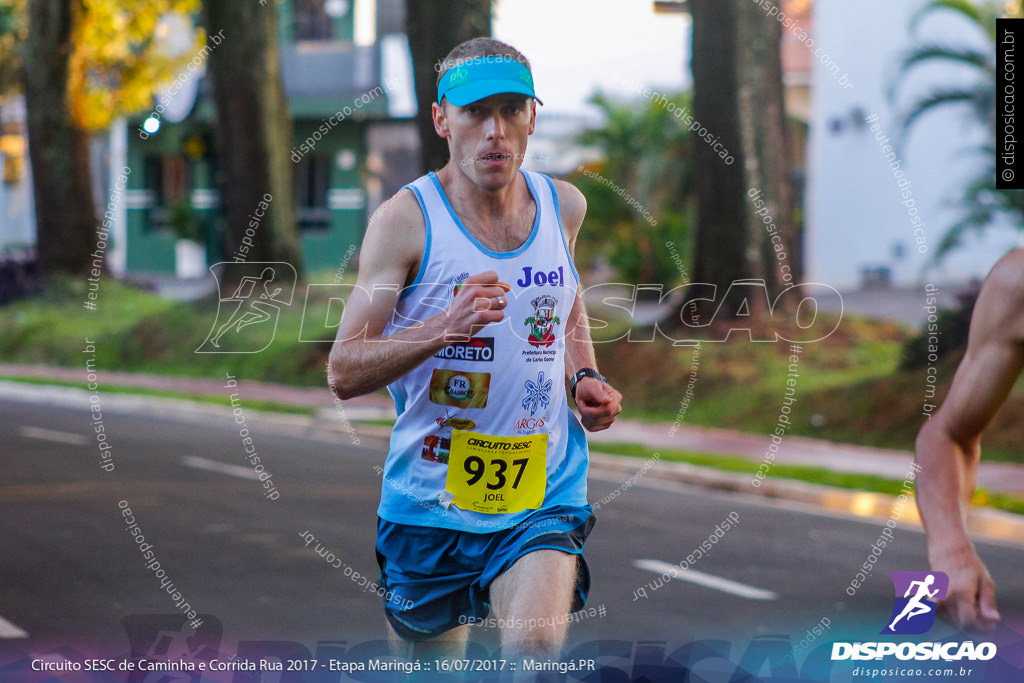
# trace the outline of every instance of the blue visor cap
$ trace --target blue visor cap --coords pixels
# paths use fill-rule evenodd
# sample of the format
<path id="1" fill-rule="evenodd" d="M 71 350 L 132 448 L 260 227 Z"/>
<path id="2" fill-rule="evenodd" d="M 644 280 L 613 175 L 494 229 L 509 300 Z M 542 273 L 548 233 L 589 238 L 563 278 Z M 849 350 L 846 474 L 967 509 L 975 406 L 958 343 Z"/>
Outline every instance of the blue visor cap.
<path id="1" fill-rule="evenodd" d="M 507 93 L 516 93 L 531 97 L 540 101 L 535 95 L 532 75 L 529 69 L 521 63 L 508 57 L 498 56 L 487 56 L 472 59 L 461 63 L 449 69 L 441 79 L 438 88 L 438 103 L 446 96 L 450 103 L 456 106 L 463 106 L 496 94 Z"/>

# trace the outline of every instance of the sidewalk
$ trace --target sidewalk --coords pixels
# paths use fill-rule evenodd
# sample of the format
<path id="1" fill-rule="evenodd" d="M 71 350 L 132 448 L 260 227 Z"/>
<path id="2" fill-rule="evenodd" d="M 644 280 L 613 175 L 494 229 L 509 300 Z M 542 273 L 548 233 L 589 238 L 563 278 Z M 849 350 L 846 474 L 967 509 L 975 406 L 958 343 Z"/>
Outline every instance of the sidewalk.
<path id="1" fill-rule="evenodd" d="M 619 419 L 611 429 L 587 435 L 593 450 L 600 451 L 599 444 L 620 442 L 642 444 L 654 452 L 659 449 L 676 449 L 725 455 L 763 462 L 771 441 L 768 435 L 759 435 L 730 430 Z M 875 475 L 903 481 L 913 461 L 911 452 L 858 446 L 790 435 L 784 437 L 775 455 L 774 463 L 813 466 L 835 471 Z M 336 419 L 333 398 L 325 383 L 323 387 L 296 387 L 240 379 L 246 398 L 317 409 L 317 415 L 326 419 Z M 102 372 L 102 384 L 148 388 L 200 395 L 225 396 L 224 380 L 113 372 Z M 984 462 L 979 466 L 978 487 L 994 491 L 1024 496 L 1024 465 Z M 0 376 L 37 378 L 79 383 L 84 380 L 84 370 L 49 366 L 0 364 Z M 346 416 L 355 420 L 394 417 L 394 409 L 390 398 L 380 393 L 344 401 Z"/>
<path id="2" fill-rule="evenodd" d="M 179 392 L 184 394 L 224 396 L 226 380 L 117 372 L 105 371 L 99 374 L 102 385 L 132 387 Z M 261 400 L 308 408 L 333 408 L 333 398 L 327 386 L 325 374 L 323 387 L 299 387 L 244 380 L 246 398 L 252 400 Z M 86 377 L 84 367 L 80 369 L 39 365 L 0 364 L 0 377 L 23 377 L 82 383 Z M 354 407 L 371 408 L 390 411 L 390 415 L 394 415 L 393 404 L 387 396 L 372 395 L 345 402 L 346 408 L 350 405 Z"/>
<path id="3" fill-rule="evenodd" d="M 921 529 L 915 505 L 900 502 L 895 496 L 779 478 L 769 475 L 755 487 L 750 475 L 681 463 L 602 454 L 601 443 L 623 442 L 646 445 L 654 456 L 658 449 L 678 449 L 714 453 L 763 462 L 770 437 L 725 430 L 621 419 L 609 430 L 587 435 L 591 445 L 591 475 L 621 482 L 619 493 L 643 478 L 778 499 L 880 521 L 897 518 L 900 526 Z M 314 416 L 262 413 L 274 430 L 314 438 L 337 440 L 353 429 L 348 420 L 384 419 L 395 416 L 391 399 L 381 393 L 345 401 L 341 413 L 327 387 L 293 387 L 241 379 L 234 391 L 242 391 L 247 400 L 260 400 L 313 409 Z M 147 414 L 177 413 L 188 419 L 214 419 L 230 415 L 225 380 L 190 378 L 105 371 L 99 375 L 100 388 L 116 386 L 134 387 L 224 398 L 225 405 L 108 392 L 105 407 Z M 775 462 L 817 466 L 841 472 L 871 473 L 903 481 L 913 460 L 909 452 L 869 448 L 786 435 L 775 454 Z M 1024 516 L 974 505 L 968 514 L 968 530 L 978 538 L 1021 547 L 1024 543 Z M 52 405 L 88 405 L 88 392 L 82 389 L 39 386 L 0 380 L 0 396 Z M 1024 465 L 981 463 L 978 484 L 995 491 L 1024 495 Z M 0 377 L 24 377 L 63 382 L 84 382 L 84 369 L 0 364 Z M 388 438 L 390 427 L 356 423 L 359 436 Z"/>
<path id="4" fill-rule="evenodd" d="M 651 423 L 619 419 L 609 430 L 587 435 L 591 444 L 620 442 L 644 444 L 654 450 L 660 448 L 703 452 L 740 457 L 760 462 L 764 461 L 771 441 L 768 435 L 757 435 L 728 430 L 661 423 Z M 774 462 L 779 464 L 811 466 L 841 472 L 875 475 L 903 481 L 913 462 L 912 452 L 860 446 L 798 436 L 786 435 L 774 456 Z M 1024 495 L 1024 465 L 983 461 L 979 467 L 977 487 L 997 492 Z"/>

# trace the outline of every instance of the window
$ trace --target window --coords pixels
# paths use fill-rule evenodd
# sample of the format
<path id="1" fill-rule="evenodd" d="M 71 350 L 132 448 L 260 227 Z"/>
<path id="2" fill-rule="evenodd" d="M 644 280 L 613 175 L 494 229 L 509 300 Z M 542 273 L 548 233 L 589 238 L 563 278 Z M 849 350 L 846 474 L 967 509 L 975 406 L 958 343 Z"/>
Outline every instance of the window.
<path id="1" fill-rule="evenodd" d="M 153 199 L 150 208 L 148 228 L 152 230 L 171 229 L 172 209 L 182 210 L 182 207 L 189 206 L 192 183 L 192 169 L 186 158 L 180 155 L 146 156 L 144 163 L 145 186 L 152 194 Z"/>
<path id="2" fill-rule="evenodd" d="M 300 230 L 316 229 L 328 229 L 330 214 L 327 204 L 331 168 L 329 155 L 308 154 L 297 163 L 295 169 L 295 196 L 299 217 Z"/>
<path id="3" fill-rule="evenodd" d="M 331 40 L 333 36 L 333 23 L 324 6 L 324 0 L 294 0 L 294 40 Z"/>
<path id="4" fill-rule="evenodd" d="M 146 187 L 154 192 L 156 207 L 165 207 L 171 205 L 187 197 L 190 189 L 189 167 L 186 159 L 179 155 L 170 155 L 166 156 L 149 156 L 145 160 Z"/>

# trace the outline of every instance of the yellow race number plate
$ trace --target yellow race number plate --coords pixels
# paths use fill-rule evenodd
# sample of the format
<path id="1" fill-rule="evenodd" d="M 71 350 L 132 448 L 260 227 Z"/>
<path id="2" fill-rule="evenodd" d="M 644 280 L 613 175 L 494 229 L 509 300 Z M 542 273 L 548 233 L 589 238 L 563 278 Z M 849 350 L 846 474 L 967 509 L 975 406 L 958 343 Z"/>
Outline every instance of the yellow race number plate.
<path id="1" fill-rule="evenodd" d="M 513 437 L 492 436 L 463 430 L 453 430 L 445 489 L 453 496 L 453 503 L 461 509 L 488 514 L 512 513 L 540 507 L 543 503 L 546 486 L 546 456 L 547 434 Z"/>

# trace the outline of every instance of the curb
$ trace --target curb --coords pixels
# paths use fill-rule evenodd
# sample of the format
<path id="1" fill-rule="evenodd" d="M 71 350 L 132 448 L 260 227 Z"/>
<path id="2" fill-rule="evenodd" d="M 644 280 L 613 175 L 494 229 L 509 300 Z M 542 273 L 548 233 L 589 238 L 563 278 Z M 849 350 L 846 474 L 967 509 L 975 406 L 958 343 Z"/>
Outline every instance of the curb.
<path id="1" fill-rule="evenodd" d="M 898 519 L 900 523 L 924 532 L 915 503 L 900 501 L 897 496 L 886 494 L 834 487 L 793 480 L 766 478 L 759 487 L 751 486 L 751 475 L 724 471 L 684 463 L 656 461 L 648 468 L 663 479 L 715 490 L 793 501 L 848 514 L 861 518 L 882 521 Z M 967 528 L 971 534 L 984 540 L 1002 543 L 1016 547 L 1024 547 L 1024 516 L 989 508 L 972 507 L 968 513 Z M 637 464 L 638 458 L 607 454 L 591 451 L 591 464 L 629 477 L 636 476 L 650 460 Z"/>
<path id="2" fill-rule="evenodd" d="M 377 418 L 377 408 L 353 408 L 343 413 L 330 408 L 319 410 L 315 416 L 271 412 L 245 408 L 244 400 L 241 405 L 246 415 L 272 427 L 276 433 L 338 442 L 346 437 L 354 445 L 360 445 L 358 437 L 388 438 L 391 430 L 387 427 L 359 423 L 354 436 L 351 431 L 355 414 Z M 104 390 L 99 401 L 102 411 L 162 418 L 169 418 L 214 425 L 235 424 L 233 410 L 225 393 L 225 405 L 177 398 L 148 396 L 137 394 L 122 394 Z M 29 384 L 12 381 L 0 380 L 0 399 L 8 398 L 36 404 L 73 408 L 89 408 L 92 392 L 81 388 L 50 385 Z"/>
<path id="3" fill-rule="evenodd" d="M 923 531 L 916 506 L 890 495 L 828 486 L 793 480 L 765 478 L 759 487 L 751 486 L 751 475 L 697 466 L 686 463 L 647 460 L 642 462 L 637 457 L 607 454 L 591 450 L 591 465 L 597 469 L 623 475 L 624 482 L 649 470 L 663 479 L 713 490 L 798 502 L 863 518 L 883 521 L 892 518 L 909 527 Z M 391 432 L 391 427 L 351 422 L 393 416 L 393 412 L 373 407 L 342 407 L 318 409 L 314 417 L 245 409 L 247 414 L 272 427 L 277 433 L 337 443 L 346 439 L 354 446 L 362 445 L 361 436 L 386 442 Z M 173 398 L 104 392 L 101 397 L 104 411 L 160 417 L 168 417 L 209 424 L 235 424 L 232 407 Z M 1024 548 L 1024 516 L 994 509 L 975 507 L 968 512 L 968 531 L 980 539 Z M 11 398 L 38 404 L 77 408 L 89 408 L 91 391 L 72 387 L 29 384 L 0 380 L 0 398 Z"/>

